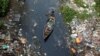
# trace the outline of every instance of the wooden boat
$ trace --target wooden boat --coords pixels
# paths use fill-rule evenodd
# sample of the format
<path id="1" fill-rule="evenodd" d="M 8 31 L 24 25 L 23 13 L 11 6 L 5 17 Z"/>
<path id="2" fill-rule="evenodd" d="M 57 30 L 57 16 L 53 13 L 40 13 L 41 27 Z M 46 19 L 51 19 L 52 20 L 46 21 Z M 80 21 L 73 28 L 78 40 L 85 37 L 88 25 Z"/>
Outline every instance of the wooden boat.
<path id="1" fill-rule="evenodd" d="M 46 41 L 53 31 L 53 30 L 55 23 L 55 16 L 53 11 L 48 17 L 49 18 L 46 25 L 45 25 L 43 34 L 44 38 L 45 42 Z"/>

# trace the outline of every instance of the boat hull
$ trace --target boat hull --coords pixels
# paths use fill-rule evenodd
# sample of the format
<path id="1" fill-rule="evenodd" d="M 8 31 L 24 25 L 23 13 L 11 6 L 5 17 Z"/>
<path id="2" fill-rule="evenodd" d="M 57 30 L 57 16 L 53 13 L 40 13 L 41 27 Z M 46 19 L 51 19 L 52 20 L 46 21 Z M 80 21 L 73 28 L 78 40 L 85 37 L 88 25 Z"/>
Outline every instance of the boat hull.
<path id="1" fill-rule="evenodd" d="M 47 23 L 44 27 L 44 31 L 43 34 L 45 42 L 48 38 L 49 38 L 53 31 L 55 23 L 55 17 L 50 16 L 52 17 L 50 18 L 49 19 Z M 48 24 L 52 23 L 51 24 L 51 25 Z M 53 17 L 53 21 L 52 19 Z"/>

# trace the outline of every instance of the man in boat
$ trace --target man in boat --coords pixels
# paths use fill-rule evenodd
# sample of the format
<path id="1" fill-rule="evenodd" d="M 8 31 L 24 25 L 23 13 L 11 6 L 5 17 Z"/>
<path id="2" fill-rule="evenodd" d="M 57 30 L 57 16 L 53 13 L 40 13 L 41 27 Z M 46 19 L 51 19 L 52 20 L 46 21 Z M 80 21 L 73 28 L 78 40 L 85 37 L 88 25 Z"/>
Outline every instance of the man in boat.
<path id="1" fill-rule="evenodd" d="M 52 23 L 54 23 L 55 19 L 55 15 L 53 9 L 49 15 L 49 18 Z"/>
<path id="2" fill-rule="evenodd" d="M 54 10 L 52 10 L 50 16 L 51 16 L 55 17 L 54 12 Z"/>
<path id="3" fill-rule="evenodd" d="M 45 33 L 45 35 L 48 35 L 48 32 L 49 34 L 52 29 L 53 24 L 54 26 L 55 19 L 54 10 L 53 10 L 49 12 L 47 16 L 49 17 L 48 22 L 46 26 Z"/>
<path id="4" fill-rule="evenodd" d="M 46 27 L 46 31 L 45 31 L 47 35 L 49 33 L 50 29 L 49 27 Z"/>
<path id="5" fill-rule="evenodd" d="M 53 13 L 55 13 L 53 9 L 52 11 L 48 11 L 50 12 L 46 15 L 48 16 L 51 17 L 49 16 L 55 17 L 55 14 Z"/>

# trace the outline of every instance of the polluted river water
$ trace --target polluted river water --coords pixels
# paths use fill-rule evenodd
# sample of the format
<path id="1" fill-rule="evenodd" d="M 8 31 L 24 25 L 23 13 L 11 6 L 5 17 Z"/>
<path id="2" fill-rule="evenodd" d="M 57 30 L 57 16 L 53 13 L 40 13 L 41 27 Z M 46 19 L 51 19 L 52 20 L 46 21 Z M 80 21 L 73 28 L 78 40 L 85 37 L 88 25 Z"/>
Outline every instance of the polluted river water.
<path id="1" fill-rule="evenodd" d="M 34 41 L 37 41 L 33 39 L 36 38 L 37 38 L 38 43 L 39 41 L 38 45 L 39 45 L 40 45 L 42 50 L 44 51 L 46 56 L 70 56 L 68 48 L 67 49 L 66 44 L 64 40 L 64 36 L 66 35 L 65 32 L 66 34 L 68 30 L 65 28 L 64 24 L 62 19 L 63 19 L 61 15 L 61 13 L 60 15 L 58 10 L 59 4 L 59 0 L 25 0 L 24 10 L 23 15 L 21 18 L 21 23 L 22 27 L 21 25 L 23 35 L 26 36 L 30 44 L 34 45 L 33 46 L 34 48 L 34 46 L 37 47 L 35 44 L 34 43 Z M 54 31 L 53 32 L 47 41 L 45 43 L 44 40 L 43 33 L 45 24 L 46 24 L 47 17 L 46 15 L 50 9 L 53 9 L 51 8 L 55 9 L 56 23 L 54 27 Z M 39 49 L 40 47 L 38 46 L 38 47 Z"/>

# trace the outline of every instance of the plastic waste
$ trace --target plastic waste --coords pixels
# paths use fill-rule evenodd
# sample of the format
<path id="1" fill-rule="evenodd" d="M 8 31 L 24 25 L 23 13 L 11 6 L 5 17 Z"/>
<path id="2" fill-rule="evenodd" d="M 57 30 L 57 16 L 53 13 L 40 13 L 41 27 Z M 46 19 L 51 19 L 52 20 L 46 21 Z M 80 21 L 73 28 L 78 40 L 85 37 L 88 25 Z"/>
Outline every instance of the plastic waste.
<path id="1" fill-rule="evenodd" d="M 8 49 L 9 47 L 9 46 L 5 44 L 3 45 L 2 46 L 3 49 Z"/>
<path id="2" fill-rule="evenodd" d="M 45 56 L 47 56 L 47 53 L 44 53 Z"/>
<path id="3" fill-rule="evenodd" d="M 40 42 L 38 38 L 36 37 L 38 36 L 33 36 L 32 40 L 33 38 L 33 45 L 35 49 L 39 49 L 41 45 L 40 46 Z"/>
<path id="4" fill-rule="evenodd" d="M 73 53 L 77 53 L 76 52 L 75 48 L 71 48 L 71 50 Z"/>
<path id="5" fill-rule="evenodd" d="M 27 42 L 28 41 L 24 38 L 20 38 L 20 40 L 22 44 L 26 44 Z"/>
<path id="6" fill-rule="evenodd" d="M 71 34 L 72 39 L 73 38 L 76 38 L 77 36 L 77 34 Z"/>
<path id="7" fill-rule="evenodd" d="M 76 43 L 79 44 L 80 44 L 82 40 L 80 39 L 82 38 L 77 37 L 76 39 Z"/>

